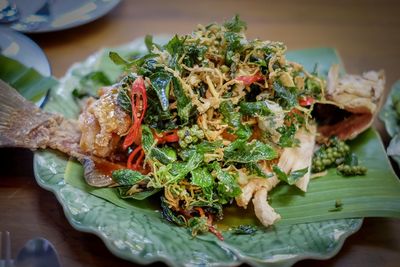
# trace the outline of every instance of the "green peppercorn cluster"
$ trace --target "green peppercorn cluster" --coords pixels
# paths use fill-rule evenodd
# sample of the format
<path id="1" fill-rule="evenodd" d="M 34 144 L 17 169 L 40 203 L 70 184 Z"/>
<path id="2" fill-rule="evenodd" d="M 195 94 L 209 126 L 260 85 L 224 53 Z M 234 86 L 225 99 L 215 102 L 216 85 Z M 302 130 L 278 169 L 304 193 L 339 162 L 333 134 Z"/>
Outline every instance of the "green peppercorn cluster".
<path id="1" fill-rule="evenodd" d="M 342 164 L 337 167 L 337 170 L 341 175 L 346 176 L 352 176 L 361 175 L 365 175 L 367 171 L 367 168 L 363 166 L 353 166 L 345 164 Z"/>
<path id="2" fill-rule="evenodd" d="M 179 145 L 183 148 L 187 147 L 189 144 L 194 143 L 202 139 L 204 139 L 205 136 L 203 130 L 198 127 L 200 126 L 196 125 L 191 126 L 193 127 L 183 127 L 182 129 L 178 130 L 179 141 Z"/>
<path id="3" fill-rule="evenodd" d="M 329 143 L 320 147 L 318 151 L 315 152 L 312 163 L 312 172 L 317 173 L 325 170 L 331 167 L 339 165 L 343 163 L 346 156 L 350 153 L 350 148 L 345 142 L 340 140 L 336 138 L 334 138 L 329 141 Z"/>
<path id="4" fill-rule="evenodd" d="M 350 152 L 350 147 L 342 141 L 335 137 L 329 140 L 327 144 L 323 145 L 314 153 L 314 157 L 312 163 L 312 171 L 315 173 L 323 171 L 331 167 L 336 167 L 338 173 L 344 176 L 348 176 L 365 175 L 367 171 L 366 167 L 358 165 L 358 159 L 355 154 Z"/>

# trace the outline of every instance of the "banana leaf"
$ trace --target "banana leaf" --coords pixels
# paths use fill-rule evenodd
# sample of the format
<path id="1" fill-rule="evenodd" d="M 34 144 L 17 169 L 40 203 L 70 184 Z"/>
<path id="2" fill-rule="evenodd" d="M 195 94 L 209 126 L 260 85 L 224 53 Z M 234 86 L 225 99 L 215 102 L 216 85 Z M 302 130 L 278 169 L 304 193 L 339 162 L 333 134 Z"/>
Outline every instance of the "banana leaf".
<path id="1" fill-rule="evenodd" d="M 369 168 L 366 176 L 345 177 L 338 175 L 334 169 L 329 170 L 326 176 L 315 179 L 310 182 L 308 192 L 304 193 L 292 186 L 281 184 L 271 192 L 269 199 L 270 203 L 283 218 L 277 224 L 286 225 L 329 220 L 334 219 L 368 217 L 393 217 L 400 218 L 400 182 L 391 167 L 381 140 L 376 130 L 369 129 L 348 144 L 359 157 L 360 164 Z M 69 161 L 66 170 L 64 178 L 66 183 L 113 203 L 117 206 L 129 209 L 133 207 L 149 208 L 153 205 L 151 201 L 138 201 L 119 198 L 117 190 L 113 188 L 96 189 L 85 184 L 83 177 L 83 170 L 81 165 L 74 161 Z M 296 51 L 292 51 L 287 54 L 288 59 L 302 63 L 309 71 L 313 71 L 316 64 L 319 75 L 326 75 L 330 66 L 334 64 L 340 64 L 344 73 L 344 68 L 336 51 L 330 48 L 319 48 Z M 223 223 L 231 226 L 243 224 L 259 224 L 250 207 L 247 211 L 234 207 L 228 207 L 225 211 L 225 218 Z M 107 72 L 107 64 L 96 64 L 101 67 L 101 71 Z M 100 55 L 99 62 L 104 62 L 106 54 Z"/>
<path id="2" fill-rule="evenodd" d="M 58 83 L 53 77 L 44 77 L 33 68 L 29 68 L 17 61 L 3 55 L 0 55 L 0 78 L 7 83 L 18 90 L 25 98 L 31 101 L 40 105 L 43 101 L 48 91 L 48 90 Z"/>

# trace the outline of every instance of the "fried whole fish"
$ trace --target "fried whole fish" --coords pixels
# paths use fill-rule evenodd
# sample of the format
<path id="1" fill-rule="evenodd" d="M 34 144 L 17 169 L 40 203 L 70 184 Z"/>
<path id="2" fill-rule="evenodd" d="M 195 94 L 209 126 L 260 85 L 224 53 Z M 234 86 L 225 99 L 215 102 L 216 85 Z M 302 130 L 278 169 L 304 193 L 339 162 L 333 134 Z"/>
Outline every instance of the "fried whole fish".
<path id="1" fill-rule="evenodd" d="M 33 150 L 49 148 L 60 151 L 76 159 L 82 163 L 85 170 L 84 175 L 88 184 L 97 187 L 102 187 L 115 184 L 111 177 L 111 172 L 116 169 L 120 169 L 125 167 L 123 164 L 111 162 L 105 155 L 111 157 L 113 147 L 109 143 L 118 141 L 121 136 L 113 132 L 115 125 L 120 126 L 125 123 L 128 124 L 131 122 L 126 122 L 126 115 L 121 116 L 119 110 L 113 104 L 113 98 L 111 89 L 108 93 L 103 94 L 100 99 L 95 101 L 96 105 L 89 103 L 81 115 L 81 120 L 76 120 L 68 119 L 58 114 L 49 113 L 42 110 L 32 103 L 28 101 L 6 83 L 0 80 L 0 147 L 18 147 L 27 148 Z M 109 114 L 107 113 L 108 118 L 98 118 L 96 113 L 98 108 L 105 108 L 107 103 L 116 109 L 116 116 L 114 116 L 113 128 L 110 131 L 109 120 Z M 103 147 L 94 140 L 96 137 L 103 143 Z M 103 140 L 108 138 L 108 142 Z"/>
<path id="2" fill-rule="evenodd" d="M 127 168 L 120 156 L 116 155 L 120 141 L 126 134 L 131 124 L 131 117 L 117 105 L 117 88 L 111 87 L 102 88 L 100 98 L 87 100 L 85 107 L 77 120 L 67 119 L 61 115 L 45 112 L 24 98 L 15 90 L 0 80 L 0 147 L 21 147 L 33 150 L 50 148 L 60 151 L 76 159 L 82 163 L 85 169 L 84 175 L 88 184 L 97 187 L 109 186 L 115 184 L 111 177 L 112 170 Z M 339 67 L 335 64 L 329 72 L 327 81 L 326 96 L 327 103 L 317 103 L 314 114 L 318 124 L 316 137 L 317 141 L 323 141 L 332 136 L 337 136 L 343 140 L 354 138 L 370 126 L 382 102 L 385 79 L 383 71 L 376 72 L 372 71 L 360 75 L 345 75 L 339 79 Z M 302 154 L 301 162 L 311 162 L 312 153 Z M 307 189 L 308 179 L 297 185 L 304 191 Z M 251 194 L 244 198 L 250 200 L 255 191 L 251 189 Z M 258 122 L 262 126 L 269 123 Z M 246 206 L 248 201 L 241 205 Z"/>

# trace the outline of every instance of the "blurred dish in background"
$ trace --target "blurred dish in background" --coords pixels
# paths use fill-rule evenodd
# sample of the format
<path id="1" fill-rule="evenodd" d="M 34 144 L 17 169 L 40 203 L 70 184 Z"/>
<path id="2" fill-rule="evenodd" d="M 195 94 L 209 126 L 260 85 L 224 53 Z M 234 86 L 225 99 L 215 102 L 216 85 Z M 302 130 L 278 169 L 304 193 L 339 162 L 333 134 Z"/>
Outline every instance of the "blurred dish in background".
<path id="1" fill-rule="evenodd" d="M 26 98 L 37 104 L 38 106 L 42 106 L 45 102 L 48 90 L 58 83 L 51 75 L 51 70 L 50 65 L 46 56 L 40 47 L 30 39 L 24 35 L 7 27 L 0 26 L 0 79 L 14 87 Z"/>
<path id="2" fill-rule="evenodd" d="M 50 65 L 46 56 L 41 48 L 34 42 L 26 36 L 20 33 L 8 28 L 4 26 L 0 26 L 0 54 L 5 56 L 16 60 L 23 64 L 27 67 L 31 67 L 35 69 L 44 76 L 51 76 L 51 70 Z"/>
<path id="3" fill-rule="evenodd" d="M 391 140 L 387 149 L 388 154 L 398 165 L 400 168 L 400 79 L 394 83 L 388 96 L 386 102 L 383 107 L 379 115 L 381 120 L 384 124 L 385 128 L 387 132 L 391 138 Z"/>
<path id="4" fill-rule="evenodd" d="M 8 25 L 12 28 L 19 31 L 27 33 L 36 33 L 49 32 L 67 29 L 88 23 L 103 16 L 113 9 L 121 0 L 70 0 L 66 1 L 58 0 L 39 0 L 35 1 L 29 0 L 15 0 L 16 5 L 20 14 L 20 20 Z"/>
<path id="5" fill-rule="evenodd" d="M 19 19 L 19 13 L 17 8 L 16 7 L 15 3 L 10 1 L 11 0 L 0 0 L 0 23 L 9 23 L 15 21 Z"/>

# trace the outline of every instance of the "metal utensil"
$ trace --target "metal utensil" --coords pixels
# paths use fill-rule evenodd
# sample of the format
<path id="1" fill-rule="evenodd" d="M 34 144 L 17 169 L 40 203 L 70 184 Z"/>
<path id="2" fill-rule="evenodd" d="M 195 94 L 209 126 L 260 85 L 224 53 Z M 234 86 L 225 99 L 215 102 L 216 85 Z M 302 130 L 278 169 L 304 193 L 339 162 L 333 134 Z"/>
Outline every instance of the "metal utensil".
<path id="1" fill-rule="evenodd" d="M 14 2 L 15 1 L 4 0 L 0 0 L 0 23 L 10 23 L 14 21 L 18 20 L 20 15 L 18 10 Z"/>
<path id="2" fill-rule="evenodd" d="M 25 245 L 20 251 L 14 261 L 15 267 L 60 267 L 60 264 L 57 253 L 54 247 L 51 242 L 43 238 L 36 238 L 28 241 Z"/>
<path id="3" fill-rule="evenodd" d="M 13 262 L 11 258 L 11 246 L 10 233 L 7 231 L 3 232 L 0 232 L 0 267 L 11 267 L 13 266 Z"/>

